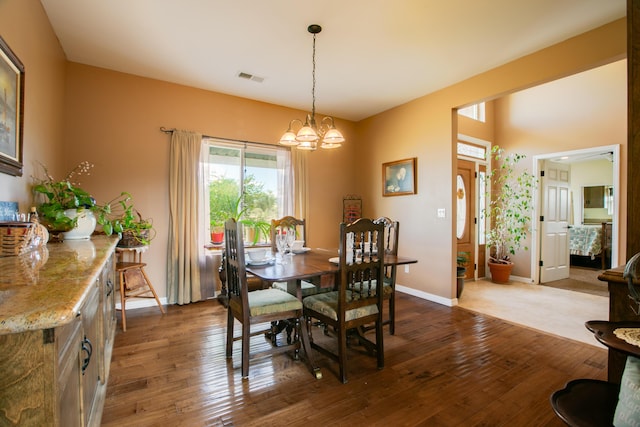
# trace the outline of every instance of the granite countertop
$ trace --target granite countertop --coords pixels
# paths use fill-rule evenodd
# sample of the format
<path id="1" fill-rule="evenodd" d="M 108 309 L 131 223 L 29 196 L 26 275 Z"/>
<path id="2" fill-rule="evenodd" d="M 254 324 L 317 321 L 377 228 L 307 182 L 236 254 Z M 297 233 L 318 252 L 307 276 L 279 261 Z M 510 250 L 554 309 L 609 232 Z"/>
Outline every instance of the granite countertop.
<path id="1" fill-rule="evenodd" d="M 94 236 L 89 240 L 82 240 L 58 242 L 51 242 L 40 248 L 20 256 L 0 257 L 0 335 L 57 327 L 70 322 L 77 314 L 85 298 L 117 244 L 117 236 Z"/>

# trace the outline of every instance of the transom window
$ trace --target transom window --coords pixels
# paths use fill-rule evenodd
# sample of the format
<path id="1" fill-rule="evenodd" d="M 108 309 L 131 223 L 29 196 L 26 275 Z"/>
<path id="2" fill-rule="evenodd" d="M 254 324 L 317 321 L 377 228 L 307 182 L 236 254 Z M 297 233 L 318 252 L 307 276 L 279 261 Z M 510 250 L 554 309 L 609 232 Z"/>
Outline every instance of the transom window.
<path id="1" fill-rule="evenodd" d="M 458 110 L 458 114 L 481 122 L 485 122 L 486 118 L 485 117 L 485 104 L 486 103 L 483 102 L 462 108 Z"/>

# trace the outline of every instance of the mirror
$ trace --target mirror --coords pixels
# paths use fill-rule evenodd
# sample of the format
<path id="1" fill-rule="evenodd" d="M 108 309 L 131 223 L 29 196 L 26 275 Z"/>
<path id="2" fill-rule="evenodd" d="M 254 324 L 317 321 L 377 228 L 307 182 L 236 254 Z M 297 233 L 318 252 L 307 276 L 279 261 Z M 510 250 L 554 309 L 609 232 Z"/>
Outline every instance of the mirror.
<path id="1" fill-rule="evenodd" d="M 613 187 L 610 185 L 601 185 L 597 186 L 587 186 L 583 187 L 583 224 L 599 223 L 604 222 L 610 222 L 613 211 Z"/>

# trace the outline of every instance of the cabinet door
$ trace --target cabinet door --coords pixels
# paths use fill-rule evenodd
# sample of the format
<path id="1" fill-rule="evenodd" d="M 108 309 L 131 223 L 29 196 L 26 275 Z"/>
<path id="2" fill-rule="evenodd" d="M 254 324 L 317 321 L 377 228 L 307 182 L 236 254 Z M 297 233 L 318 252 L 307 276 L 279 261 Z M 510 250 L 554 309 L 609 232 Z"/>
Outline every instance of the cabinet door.
<path id="1" fill-rule="evenodd" d="M 102 335 L 101 330 L 100 295 L 97 281 L 83 307 L 81 313 L 82 323 L 84 331 L 81 347 L 82 353 L 82 380 L 83 402 L 83 417 L 85 421 L 85 425 L 89 425 L 90 418 L 93 414 L 94 402 L 97 395 L 97 389 L 100 384 L 99 359 L 102 353 L 102 344 L 99 339 Z"/>
<path id="2" fill-rule="evenodd" d="M 103 335 L 102 342 L 104 342 L 104 350 L 100 371 L 101 382 L 104 384 L 108 377 L 112 350 L 114 342 L 116 326 L 115 293 L 115 270 L 114 255 L 112 255 L 107 262 L 100 276 L 100 283 L 103 299 L 102 303 L 103 315 Z"/>
<path id="3" fill-rule="evenodd" d="M 56 329 L 56 339 L 59 350 L 57 383 L 58 403 L 58 417 L 60 426 L 80 426 L 84 425 L 82 416 L 81 405 L 82 396 L 81 391 L 81 385 L 82 377 L 81 372 L 82 358 L 83 356 L 81 351 L 82 333 L 81 322 L 79 318 L 71 323 L 60 328 Z"/>

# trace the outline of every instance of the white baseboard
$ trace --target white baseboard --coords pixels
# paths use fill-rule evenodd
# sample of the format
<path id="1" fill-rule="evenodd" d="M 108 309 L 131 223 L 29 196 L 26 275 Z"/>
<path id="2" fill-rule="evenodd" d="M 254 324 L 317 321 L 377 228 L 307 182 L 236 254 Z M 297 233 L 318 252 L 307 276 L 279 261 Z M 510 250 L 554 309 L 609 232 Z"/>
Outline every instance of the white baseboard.
<path id="1" fill-rule="evenodd" d="M 149 307 L 153 307 L 157 306 L 156 300 L 153 298 L 128 298 L 126 304 L 126 309 L 130 310 Z M 163 305 L 167 305 L 166 296 L 159 299 Z M 119 310 L 121 309 L 121 305 L 118 298 L 116 304 L 116 309 Z"/>
<path id="2" fill-rule="evenodd" d="M 458 305 L 458 302 L 457 298 L 452 299 L 448 299 L 440 296 L 406 287 L 398 284 L 396 284 L 396 291 L 408 294 L 426 300 L 450 307 Z"/>
<path id="3" fill-rule="evenodd" d="M 458 305 L 458 299 L 456 298 L 450 299 L 426 292 L 417 290 L 396 283 L 396 291 L 407 294 L 426 300 L 450 307 Z M 153 307 L 157 305 L 154 298 L 131 298 L 127 300 L 126 306 L 127 310 L 130 310 L 142 308 Z M 511 280 L 523 282 L 527 283 L 531 283 L 531 279 L 513 277 L 512 275 Z M 166 296 L 159 299 L 163 305 L 167 305 Z M 120 311 L 120 304 L 118 299 L 116 305 L 116 309 Z"/>
<path id="4" fill-rule="evenodd" d="M 535 282 L 534 281 L 532 278 L 528 278 L 519 276 L 513 276 L 513 275 L 509 277 L 509 280 L 512 281 L 530 284 Z M 491 281 L 490 277 L 486 279 Z"/>

